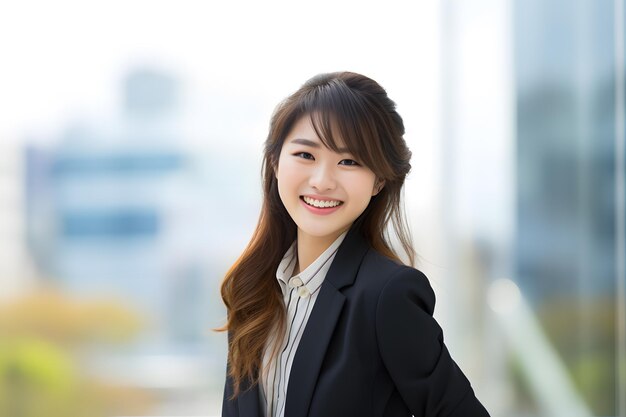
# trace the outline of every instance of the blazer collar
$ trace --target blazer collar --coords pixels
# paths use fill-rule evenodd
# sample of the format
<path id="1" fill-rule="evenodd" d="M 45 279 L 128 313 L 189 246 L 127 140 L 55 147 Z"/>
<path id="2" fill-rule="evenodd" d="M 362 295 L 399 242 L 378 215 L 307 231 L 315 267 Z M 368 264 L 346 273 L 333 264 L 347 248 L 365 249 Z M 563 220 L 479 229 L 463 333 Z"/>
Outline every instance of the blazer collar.
<path id="1" fill-rule="evenodd" d="M 345 299 L 339 289 L 353 284 L 362 261 L 369 247 L 368 243 L 357 227 L 352 227 L 341 244 L 330 268 L 325 278 L 306 326 L 294 358 L 290 374 L 285 412 L 285 416 L 294 417 L 306 417 L 324 357 L 333 332 L 340 315 Z M 238 401 L 240 416 L 245 417 L 256 417 L 261 415 L 259 408 L 259 388 L 258 384 L 239 395 Z"/>
<path id="2" fill-rule="evenodd" d="M 344 287 L 353 284 L 362 261 L 369 246 L 365 239 L 357 228 L 352 228 L 346 236 L 339 249 L 322 285 L 294 358 L 290 374 L 285 409 L 285 416 L 294 417 L 303 417 L 307 415 L 321 366 L 329 343 L 343 306 L 346 297 L 338 290 Z"/>
<path id="3" fill-rule="evenodd" d="M 338 290 L 348 285 L 352 285 L 355 279 L 362 260 L 369 247 L 368 243 L 358 228 L 352 226 L 339 248 L 335 258 L 326 276 L 325 281 L 330 283 Z"/>

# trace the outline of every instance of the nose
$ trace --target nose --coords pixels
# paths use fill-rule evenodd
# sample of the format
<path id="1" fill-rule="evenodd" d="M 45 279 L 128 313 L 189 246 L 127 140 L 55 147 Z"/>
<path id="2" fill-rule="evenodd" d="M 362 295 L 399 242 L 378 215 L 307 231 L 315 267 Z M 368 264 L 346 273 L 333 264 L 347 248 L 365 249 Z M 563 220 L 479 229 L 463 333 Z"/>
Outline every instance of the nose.
<path id="1" fill-rule="evenodd" d="M 333 190 L 336 186 L 335 174 L 332 167 L 331 167 L 326 164 L 318 164 L 313 170 L 309 178 L 309 185 L 319 191 Z"/>

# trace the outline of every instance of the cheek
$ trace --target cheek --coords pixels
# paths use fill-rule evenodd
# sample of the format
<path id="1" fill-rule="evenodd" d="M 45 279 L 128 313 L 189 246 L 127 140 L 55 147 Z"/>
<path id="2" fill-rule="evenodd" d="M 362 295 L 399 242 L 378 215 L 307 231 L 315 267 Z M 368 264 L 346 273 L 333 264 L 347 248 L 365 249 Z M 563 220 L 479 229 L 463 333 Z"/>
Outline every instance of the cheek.
<path id="1" fill-rule="evenodd" d="M 355 190 L 358 190 L 359 199 L 368 200 L 372 197 L 372 192 L 374 188 L 375 180 L 375 175 L 368 173 L 362 175 L 355 184 L 356 185 Z"/>
<path id="2" fill-rule="evenodd" d="M 276 174 L 278 185 L 278 191 L 282 201 L 285 202 L 285 198 L 289 196 L 294 193 L 297 187 L 298 183 L 298 178 L 299 170 L 295 169 L 293 165 L 288 162 L 284 162 L 279 164 L 279 168 Z"/>

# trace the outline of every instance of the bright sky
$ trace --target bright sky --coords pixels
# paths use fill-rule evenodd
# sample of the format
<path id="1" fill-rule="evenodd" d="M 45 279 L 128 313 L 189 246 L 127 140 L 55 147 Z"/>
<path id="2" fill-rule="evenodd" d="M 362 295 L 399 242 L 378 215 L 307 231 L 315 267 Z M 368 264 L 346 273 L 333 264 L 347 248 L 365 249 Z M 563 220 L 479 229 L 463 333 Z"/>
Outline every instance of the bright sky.
<path id="1" fill-rule="evenodd" d="M 380 82 L 398 104 L 407 122 L 407 128 L 422 137 L 433 138 L 436 124 L 439 27 L 438 22 L 438 2 L 322 1 L 309 2 L 285 1 L 198 1 L 128 0 L 92 1 L 60 0 L 52 2 L 25 0 L 0 3 L 0 140 L 21 141 L 26 132 L 59 128 L 70 118 L 87 110 L 91 112 L 115 106 L 119 92 L 119 81 L 127 69 L 136 63 L 153 63 L 177 72 L 185 78 L 185 83 L 199 89 L 221 89 L 236 96 L 252 95 L 275 104 L 315 73 L 345 69 L 364 73 Z"/>

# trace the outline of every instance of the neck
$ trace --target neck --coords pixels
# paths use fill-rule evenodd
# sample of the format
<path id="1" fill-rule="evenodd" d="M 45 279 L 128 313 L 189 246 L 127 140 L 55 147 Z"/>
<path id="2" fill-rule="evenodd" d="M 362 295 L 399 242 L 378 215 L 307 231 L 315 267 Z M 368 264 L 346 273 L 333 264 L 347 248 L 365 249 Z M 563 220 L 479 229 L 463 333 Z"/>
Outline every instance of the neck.
<path id="1" fill-rule="evenodd" d="M 344 230 L 330 236 L 320 237 L 311 236 L 301 232 L 298 229 L 297 242 L 297 252 L 298 260 L 294 274 L 299 273 L 304 270 L 314 262 L 344 231 Z"/>

